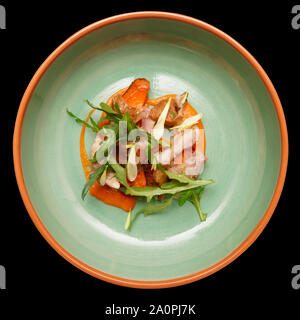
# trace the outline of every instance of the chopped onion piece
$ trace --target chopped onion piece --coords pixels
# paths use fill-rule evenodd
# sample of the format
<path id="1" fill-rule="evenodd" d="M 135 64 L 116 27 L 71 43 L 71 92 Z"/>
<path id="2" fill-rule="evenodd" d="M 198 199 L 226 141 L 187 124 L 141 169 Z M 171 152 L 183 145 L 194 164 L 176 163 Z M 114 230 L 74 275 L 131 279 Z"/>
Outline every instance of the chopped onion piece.
<path id="1" fill-rule="evenodd" d="M 154 155 L 152 163 L 151 170 L 156 170 L 157 168 L 157 161 L 155 156 Z"/>
<path id="2" fill-rule="evenodd" d="M 182 105 L 184 105 L 187 99 L 188 93 L 189 92 L 185 92 L 183 98 L 181 102 Z"/>
<path id="3" fill-rule="evenodd" d="M 107 169 L 106 167 L 101 177 L 99 182 L 100 182 L 101 185 L 104 186 L 106 182 L 106 177 Z"/>
<path id="4" fill-rule="evenodd" d="M 126 218 L 125 230 L 129 230 L 128 229 L 130 225 L 131 215 L 131 208 L 128 213 L 127 220 Z"/>
<path id="5" fill-rule="evenodd" d="M 170 107 L 171 102 L 171 98 L 169 98 L 169 99 L 164 108 L 164 109 L 160 115 L 160 116 L 157 122 L 152 131 L 152 134 L 155 139 L 159 141 L 162 136 L 163 136 L 164 128 L 165 121 Z"/>
<path id="6" fill-rule="evenodd" d="M 128 159 L 127 168 L 127 176 L 129 180 L 131 182 L 135 180 L 137 176 L 137 172 L 136 155 L 135 146 L 134 146 L 130 148 Z"/>
<path id="7" fill-rule="evenodd" d="M 183 123 L 177 126 L 172 127 L 171 129 L 175 129 L 182 130 L 186 129 L 198 123 L 198 121 L 202 118 L 203 114 L 201 113 L 198 114 L 192 117 L 185 119 Z"/>

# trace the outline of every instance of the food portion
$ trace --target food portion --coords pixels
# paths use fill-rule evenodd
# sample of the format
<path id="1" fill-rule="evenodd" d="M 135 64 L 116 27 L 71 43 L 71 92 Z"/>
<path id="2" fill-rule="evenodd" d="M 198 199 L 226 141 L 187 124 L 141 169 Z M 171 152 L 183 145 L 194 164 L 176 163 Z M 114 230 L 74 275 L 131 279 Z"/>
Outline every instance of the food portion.
<path id="1" fill-rule="evenodd" d="M 67 113 L 79 123 L 83 125 L 80 140 L 80 150 L 81 160 L 87 181 L 82 191 L 82 200 L 88 193 L 107 204 L 118 207 L 128 212 L 124 229 L 129 230 L 136 219 L 142 212 L 145 216 L 163 211 L 175 201 L 182 207 L 188 200 L 193 204 L 202 222 L 206 220 L 206 215 L 200 207 L 200 199 L 205 187 L 215 181 L 199 179 L 207 159 L 205 155 L 205 137 L 204 130 L 201 120 L 202 114 L 198 114 L 188 102 L 188 92 L 160 97 L 152 100 L 148 99 L 150 84 L 147 79 L 135 79 L 129 87 L 121 90 L 108 99 L 107 103 L 101 103 L 97 107 L 87 100 L 87 105 L 93 109 L 85 120 L 80 119 L 67 109 Z M 96 136 L 88 155 L 85 147 L 84 138 L 86 128 L 91 129 Z M 145 207 L 134 213 L 134 209 L 137 197 L 145 199 L 148 203 Z M 93 113 L 99 111 L 103 112 L 99 120 L 94 120 Z"/>

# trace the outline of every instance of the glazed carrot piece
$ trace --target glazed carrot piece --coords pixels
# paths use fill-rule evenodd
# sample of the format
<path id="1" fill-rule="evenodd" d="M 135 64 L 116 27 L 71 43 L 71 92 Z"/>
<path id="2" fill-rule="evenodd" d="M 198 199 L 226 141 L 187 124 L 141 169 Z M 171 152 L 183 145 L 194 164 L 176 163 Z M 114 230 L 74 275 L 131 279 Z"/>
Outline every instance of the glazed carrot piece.
<path id="1" fill-rule="evenodd" d="M 137 177 L 136 178 L 133 182 L 130 182 L 130 186 L 135 187 L 145 187 L 147 183 L 146 184 L 146 179 L 145 174 L 143 168 L 141 168 L 141 169 L 138 173 Z"/>
<path id="2" fill-rule="evenodd" d="M 123 95 L 123 97 L 128 104 L 135 108 L 140 109 L 144 106 L 147 100 L 148 96 L 148 92 L 150 87 L 150 83 L 148 80 L 141 78 L 134 80 L 126 91 Z"/>
<path id="3" fill-rule="evenodd" d="M 91 196 L 93 196 L 107 204 L 117 207 L 118 207 L 128 212 L 134 209 L 136 202 L 136 198 L 133 196 L 126 195 L 122 192 L 119 190 L 111 188 L 107 185 L 101 186 L 99 182 L 97 180 L 94 185 L 90 188 L 90 192 Z"/>

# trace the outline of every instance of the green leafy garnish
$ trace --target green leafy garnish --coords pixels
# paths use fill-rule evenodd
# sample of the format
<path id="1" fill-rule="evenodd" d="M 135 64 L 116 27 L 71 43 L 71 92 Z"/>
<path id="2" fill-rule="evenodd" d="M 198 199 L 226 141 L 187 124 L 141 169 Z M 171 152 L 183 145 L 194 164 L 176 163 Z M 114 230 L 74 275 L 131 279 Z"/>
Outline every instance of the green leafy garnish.
<path id="1" fill-rule="evenodd" d="M 99 110 L 101 110 L 108 114 L 112 114 L 117 116 L 119 119 L 122 115 L 123 114 L 118 114 L 117 112 L 113 110 L 114 109 L 105 103 L 101 102 L 100 105 L 101 108 L 96 108 Z"/>
<path id="2" fill-rule="evenodd" d="M 116 177 L 120 182 L 122 184 L 126 187 L 130 187 L 129 186 L 127 182 L 126 173 L 126 169 L 120 165 L 120 164 L 116 162 L 116 159 L 112 156 L 110 156 L 109 160 L 109 164 L 111 168 L 112 168 L 115 173 Z"/>
<path id="3" fill-rule="evenodd" d="M 179 195 L 178 202 L 179 206 L 183 206 L 186 201 L 190 201 L 194 206 L 196 208 L 197 212 L 199 215 L 200 219 L 202 222 L 206 220 L 207 214 L 203 212 L 200 206 L 200 200 L 203 192 L 205 188 L 203 186 L 195 189 L 190 190 L 181 192 Z"/>
<path id="4" fill-rule="evenodd" d="M 202 222 L 206 220 L 207 214 L 203 212 L 200 206 L 200 201 L 202 194 L 204 190 L 204 188 L 198 192 L 197 191 L 193 191 L 192 197 L 189 199 L 190 201 L 195 207 L 199 215 L 200 219 Z"/>
<path id="5" fill-rule="evenodd" d="M 193 192 L 193 190 L 186 190 L 188 191 L 183 191 L 179 193 L 178 201 L 178 205 L 181 206 L 183 206 L 185 203 L 191 196 Z"/>
<path id="6" fill-rule="evenodd" d="M 120 115 L 121 113 L 122 115 L 122 113 L 119 107 L 118 103 L 115 103 L 115 107 Z"/>
<path id="7" fill-rule="evenodd" d="M 127 122 L 127 126 L 128 134 L 134 129 L 137 129 L 138 128 L 136 124 L 132 121 L 128 112 L 126 112 L 121 116 L 123 117 L 119 120 L 122 121 Z"/>
<path id="8" fill-rule="evenodd" d="M 136 219 L 139 214 L 143 213 L 145 217 L 146 216 L 153 214 L 155 214 L 163 211 L 170 206 L 174 197 L 175 196 L 171 196 L 170 198 L 163 202 L 153 205 L 148 205 L 144 207 L 138 211 L 136 213 L 131 221 L 129 216 L 128 214 L 129 220 L 129 222 L 127 217 L 127 219 L 126 224 L 127 228 L 125 227 L 126 230 L 130 230 L 133 223 Z"/>
<path id="9" fill-rule="evenodd" d="M 92 122 L 92 125 L 91 125 L 87 122 L 81 119 L 75 115 L 68 109 L 66 109 L 66 111 L 68 114 L 70 116 L 75 119 L 76 122 L 81 124 L 85 125 L 92 130 L 97 133 L 99 130 L 99 128 L 96 123 L 96 127 Z"/>
<path id="10" fill-rule="evenodd" d="M 103 111 L 108 114 L 112 114 L 117 115 L 117 111 L 116 113 L 110 106 L 105 103 L 100 103 L 100 107 L 95 106 L 95 105 L 88 100 L 86 99 L 85 101 L 91 108 L 96 110 Z"/>
<path id="11" fill-rule="evenodd" d="M 97 124 L 93 118 L 91 116 L 89 119 L 93 126 L 93 127 L 97 129 L 97 133 L 99 130 L 99 128 Z"/>
<path id="12" fill-rule="evenodd" d="M 214 182 L 214 180 L 195 180 L 195 182 L 186 184 L 182 183 L 178 183 L 177 185 L 170 188 L 163 189 L 159 187 L 145 186 L 147 187 L 130 187 L 126 188 L 125 193 L 126 194 L 136 196 L 143 196 L 147 198 L 147 202 L 150 202 L 152 198 L 158 195 L 167 194 L 175 194 L 184 191 L 192 189 L 194 189 L 200 186 L 204 186 L 210 184 Z"/>
<path id="13" fill-rule="evenodd" d="M 94 172 L 95 173 L 90 174 L 89 179 L 86 183 L 82 191 L 82 195 L 81 196 L 83 200 L 84 200 L 88 192 L 91 187 L 100 176 L 105 169 L 107 167 L 104 165 L 100 167 Z"/>
<path id="14" fill-rule="evenodd" d="M 185 185 L 179 182 L 180 181 L 173 180 L 169 182 L 167 182 L 165 183 L 160 186 L 161 189 L 169 189 L 180 186 L 181 185 Z"/>

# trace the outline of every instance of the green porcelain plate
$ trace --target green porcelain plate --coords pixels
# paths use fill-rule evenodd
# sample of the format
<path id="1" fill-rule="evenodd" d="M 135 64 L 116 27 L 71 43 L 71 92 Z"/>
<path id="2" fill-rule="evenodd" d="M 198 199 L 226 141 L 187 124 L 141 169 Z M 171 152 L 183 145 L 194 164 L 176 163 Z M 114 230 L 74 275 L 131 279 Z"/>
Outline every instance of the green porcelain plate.
<path id="1" fill-rule="evenodd" d="M 14 155 L 16 175 L 23 200 L 34 222 L 47 241 L 63 256 L 82 270 L 107 281 L 128 286 L 149 288 L 175 286 L 199 279 L 218 270 L 233 260 L 255 240 L 271 217 L 280 195 L 284 181 L 287 163 L 287 134 L 284 116 L 275 90 L 266 74 L 250 54 L 230 37 L 215 28 L 195 19 L 175 14 L 156 12 L 139 12 L 114 17 L 98 22 L 80 31 L 65 42 L 46 60 L 32 80 L 23 98 L 16 123 L 14 141 Z M 97 104 L 128 85 L 137 77 L 147 78 L 152 85 L 148 97 L 153 98 L 167 94 L 189 91 L 189 100 L 196 110 L 203 113 L 203 122 L 206 134 L 206 152 L 208 159 L 202 178 L 215 178 L 216 183 L 207 187 L 202 199 L 202 206 L 208 217 L 206 223 L 200 223 L 198 216 L 191 204 L 179 208 L 175 202 L 166 212 L 148 217 L 139 216 L 130 232 L 124 230 L 127 213 L 117 208 L 105 204 L 90 196 L 81 201 L 81 192 L 85 179 L 80 159 L 79 142 L 81 126 L 70 119 L 66 112 L 66 107 L 84 119 L 90 110 L 83 100 L 88 99 Z M 88 151 L 94 138 L 94 134 L 86 129 L 86 144 Z M 144 203 L 138 202 L 137 209 Z"/>

